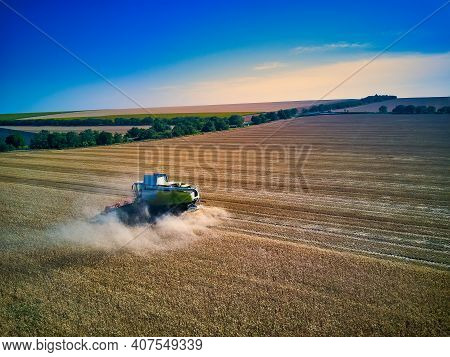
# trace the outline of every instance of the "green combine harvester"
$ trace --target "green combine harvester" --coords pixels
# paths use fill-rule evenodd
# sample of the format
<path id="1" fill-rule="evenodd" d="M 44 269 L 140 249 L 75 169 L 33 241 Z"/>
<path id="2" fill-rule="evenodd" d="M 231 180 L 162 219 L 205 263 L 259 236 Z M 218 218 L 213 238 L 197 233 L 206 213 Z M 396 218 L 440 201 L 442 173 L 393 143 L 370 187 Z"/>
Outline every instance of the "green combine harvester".
<path id="1" fill-rule="evenodd" d="M 167 174 L 157 173 L 152 174 L 145 174 L 142 182 L 137 182 L 132 185 L 132 189 L 135 197 L 133 201 L 124 201 L 111 206 L 107 206 L 103 214 L 115 213 L 120 221 L 126 224 L 131 225 L 146 223 L 152 223 L 156 218 L 166 214 L 172 214 L 177 215 L 187 211 L 195 211 L 200 198 L 198 189 L 190 185 L 178 182 L 169 182 Z"/>

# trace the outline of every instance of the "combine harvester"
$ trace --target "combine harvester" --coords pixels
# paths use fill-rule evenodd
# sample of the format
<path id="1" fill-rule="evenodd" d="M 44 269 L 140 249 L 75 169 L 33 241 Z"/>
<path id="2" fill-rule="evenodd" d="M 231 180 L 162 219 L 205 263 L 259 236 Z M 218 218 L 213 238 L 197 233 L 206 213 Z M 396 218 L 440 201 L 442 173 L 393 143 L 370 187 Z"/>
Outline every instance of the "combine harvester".
<path id="1" fill-rule="evenodd" d="M 116 214 L 119 220 L 126 224 L 131 225 L 146 223 L 153 223 L 157 217 L 167 214 L 171 214 L 178 215 L 184 212 L 197 210 L 197 204 L 199 201 L 199 192 L 196 187 L 186 184 L 178 182 L 169 182 L 167 174 L 157 173 L 152 174 L 145 174 L 142 182 L 137 182 L 132 185 L 132 189 L 135 197 L 133 201 L 124 201 L 111 206 L 107 206 L 102 214 L 103 215 L 112 213 Z"/>

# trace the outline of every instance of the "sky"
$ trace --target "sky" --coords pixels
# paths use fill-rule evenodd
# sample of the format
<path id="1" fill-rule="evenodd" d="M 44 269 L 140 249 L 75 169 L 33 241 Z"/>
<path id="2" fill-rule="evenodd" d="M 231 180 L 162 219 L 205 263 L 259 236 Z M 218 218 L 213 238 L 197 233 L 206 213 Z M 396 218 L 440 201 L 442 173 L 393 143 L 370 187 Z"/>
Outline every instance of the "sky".
<path id="1" fill-rule="evenodd" d="M 373 60 L 373 58 L 444 4 L 445 0 L 411 1 L 276 1 L 201 1 L 156 0 L 140 1 L 96 1 L 0 0 L 0 113 L 214 104 L 317 99 L 358 98 L 373 94 L 393 94 L 401 97 L 450 96 L 450 3 Z M 357 74 L 350 76 L 363 66 Z"/>

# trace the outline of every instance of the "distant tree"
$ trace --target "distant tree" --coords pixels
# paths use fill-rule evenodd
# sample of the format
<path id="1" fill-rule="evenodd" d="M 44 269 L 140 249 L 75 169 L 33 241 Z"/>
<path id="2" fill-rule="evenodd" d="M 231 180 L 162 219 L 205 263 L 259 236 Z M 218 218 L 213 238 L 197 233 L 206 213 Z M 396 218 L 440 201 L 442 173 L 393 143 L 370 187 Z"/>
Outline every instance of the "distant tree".
<path id="1" fill-rule="evenodd" d="M 32 149 L 45 149 L 49 148 L 48 139 L 49 132 L 45 130 L 43 130 L 33 136 L 31 140 L 30 147 Z"/>
<path id="2" fill-rule="evenodd" d="M 154 119 L 152 127 L 156 132 L 160 132 L 168 130 L 170 127 L 166 120 L 156 119 Z"/>
<path id="3" fill-rule="evenodd" d="M 426 111 L 428 114 L 432 114 L 436 113 L 436 108 L 433 106 L 428 106 Z"/>
<path id="4" fill-rule="evenodd" d="M 405 111 L 405 106 L 403 105 L 397 105 L 392 111 L 392 113 L 397 114 L 403 114 Z"/>
<path id="5" fill-rule="evenodd" d="M 296 116 L 298 113 L 298 109 L 296 108 L 292 108 L 288 110 L 289 112 L 289 114 L 291 118 Z"/>
<path id="6" fill-rule="evenodd" d="M 7 144 L 6 143 L 4 139 L 5 138 L 0 138 L 0 152 L 5 152 L 10 151 L 15 149 L 14 146 Z"/>
<path id="7" fill-rule="evenodd" d="M 97 139 L 97 145 L 111 145 L 113 142 L 113 134 L 109 132 L 103 131 L 101 131 L 98 136 Z"/>
<path id="8" fill-rule="evenodd" d="M 413 105 L 407 105 L 404 110 L 405 112 L 405 114 L 414 114 L 415 112 L 415 106 Z"/>
<path id="9" fill-rule="evenodd" d="M 126 137 L 135 140 L 142 140 L 153 139 L 158 137 L 157 132 L 152 128 L 146 129 L 133 127 L 127 131 Z"/>
<path id="10" fill-rule="evenodd" d="M 5 140 L 5 143 L 14 147 L 15 148 L 17 148 L 25 146 L 25 141 L 23 137 L 21 135 L 17 134 L 14 134 L 7 136 Z"/>
<path id="11" fill-rule="evenodd" d="M 402 105 L 397 105 L 392 111 L 392 113 L 399 114 L 412 114 L 416 113 L 416 107 L 413 105 L 406 105 L 408 106 Z"/>
<path id="12" fill-rule="evenodd" d="M 124 140 L 124 138 L 122 134 L 116 132 L 114 135 L 113 139 L 114 143 L 122 143 Z"/>
<path id="13" fill-rule="evenodd" d="M 133 127 L 127 131 L 127 133 L 130 138 L 134 138 L 138 137 L 140 132 L 142 129 L 135 127 Z"/>
<path id="14" fill-rule="evenodd" d="M 229 118 L 229 125 L 231 126 L 242 127 L 244 122 L 244 120 L 242 116 L 238 115 L 231 115 Z"/>
<path id="15" fill-rule="evenodd" d="M 259 121 L 261 124 L 264 123 L 271 121 L 270 120 L 268 116 L 267 117 L 266 113 L 261 113 L 263 114 L 259 114 Z"/>
<path id="16" fill-rule="evenodd" d="M 251 120 L 252 124 L 256 125 L 261 124 L 261 117 L 259 115 L 255 116 L 256 115 L 252 116 Z"/>
<path id="17" fill-rule="evenodd" d="M 86 129 L 88 130 L 83 131 L 79 134 L 80 140 L 80 145 L 83 146 L 83 147 L 96 145 L 96 136 L 94 131 L 90 129 Z"/>
<path id="18" fill-rule="evenodd" d="M 177 125 L 173 128 L 172 133 L 172 134 L 175 138 L 176 137 L 182 136 L 187 134 L 186 133 L 183 126 L 181 125 Z"/>
<path id="19" fill-rule="evenodd" d="M 319 104 L 318 107 L 318 111 L 320 112 L 324 112 L 329 111 L 332 107 L 328 105 L 324 104 Z"/>
<path id="20" fill-rule="evenodd" d="M 67 141 L 66 134 L 64 133 L 57 132 L 53 132 L 48 135 L 48 138 L 49 148 L 60 149 L 67 148 Z"/>
<path id="21" fill-rule="evenodd" d="M 284 110 L 279 110 L 277 113 L 278 118 L 281 119 L 287 119 L 289 118 L 288 113 Z"/>
<path id="22" fill-rule="evenodd" d="M 169 129 L 162 132 L 156 133 L 156 138 L 159 139 L 163 139 L 170 138 L 174 135 L 172 135 L 172 131 L 169 127 Z"/>
<path id="23" fill-rule="evenodd" d="M 70 147 L 79 147 L 80 145 L 80 137 L 78 133 L 74 132 L 67 132 L 66 135 L 67 146 Z"/>
<path id="24" fill-rule="evenodd" d="M 153 128 L 148 128 L 150 129 L 141 129 L 141 133 L 139 134 L 139 138 L 147 140 L 150 139 L 155 139 L 161 137 Z"/>
<path id="25" fill-rule="evenodd" d="M 153 125 L 154 121 L 155 120 L 151 117 L 146 117 L 141 120 L 141 124 L 146 125 Z"/>
<path id="26" fill-rule="evenodd" d="M 211 132 L 216 131 L 215 125 L 213 121 L 212 120 L 208 120 L 205 124 L 202 129 L 202 132 Z"/>
<path id="27" fill-rule="evenodd" d="M 437 112 L 437 113 L 442 114 L 449 114 L 450 112 L 450 106 L 446 106 L 439 108 Z"/>
<path id="28" fill-rule="evenodd" d="M 277 113 L 275 112 L 268 112 L 267 114 L 266 112 L 266 116 L 269 120 L 270 121 L 274 121 L 279 119 Z"/>
<path id="29" fill-rule="evenodd" d="M 189 122 L 185 122 L 183 126 L 183 129 L 185 133 L 185 135 L 191 135 L 197 133 L 198 133 L 198 131 L 194 125 L 193 123 Z"/>
<path id="30" fill-rule="evenodd" d="M 427 107 L 425 106 L 415 106 L 414 111 L 414 113 L 419 114 L 426 114 L 427 112 Z"/>
<path id="31" fill-rule="evenodd" d="M 224 118 L 215 117 L 213 118 L 212 118 L 215 127 L 217 131 L 227 130 L 229 129 L 229 125 L 227 120 Z"/>
<path id="32" fill-rule="evenodd" d="M 379 107 L 379 113 L 387 113 L 387 107 L 384 105 L 383 105 Z"/>

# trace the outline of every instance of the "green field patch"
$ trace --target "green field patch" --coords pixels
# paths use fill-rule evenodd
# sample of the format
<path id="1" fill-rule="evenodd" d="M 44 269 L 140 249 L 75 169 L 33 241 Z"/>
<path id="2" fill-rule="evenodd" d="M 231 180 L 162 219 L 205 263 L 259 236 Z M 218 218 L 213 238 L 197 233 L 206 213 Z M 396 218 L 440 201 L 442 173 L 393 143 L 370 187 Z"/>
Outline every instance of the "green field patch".
<path id="1" fill-rule="evenodd" d="M 71 120 L 78 119 L 76 120 L 97 119 L 111 119 L 122 118 L 126 119 L 135 118 L 145 118 L 149 117 L 163 119 L 169 119 L 179 117 L 198 117 L 202 118 L 209 117 L 219 117 L 224 118 L 228 117 L 232 115 L 247 115 L 254 114 L 254 112 L 215 112 L 211 113 L 171 113 L 155 114 L 151 113 L 139 114 L 112 115 L 100 116 L 78 117 L 54 118 L 35 118 L 38 119 L 43 119 L 66 120 Z"/>
<path id="2" fill-rule="evenodd" d="M 74 111 L 65 111 L 63 112 L 44 112 L 24 113 L 16 113 L 4 114 L 0 114 L 0 121 L 11 120 L 15 120 L 19 119 L 30 118 L 40 116 L 58 114 L 73 112 Z"/>

